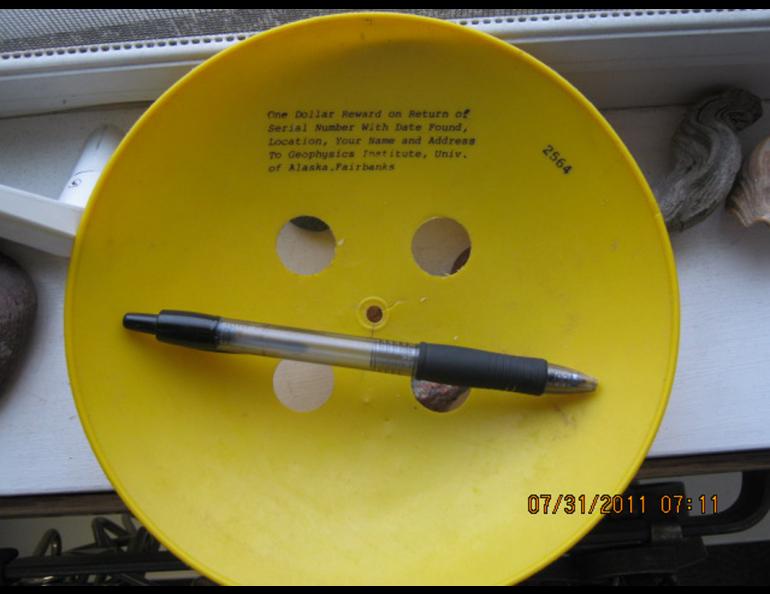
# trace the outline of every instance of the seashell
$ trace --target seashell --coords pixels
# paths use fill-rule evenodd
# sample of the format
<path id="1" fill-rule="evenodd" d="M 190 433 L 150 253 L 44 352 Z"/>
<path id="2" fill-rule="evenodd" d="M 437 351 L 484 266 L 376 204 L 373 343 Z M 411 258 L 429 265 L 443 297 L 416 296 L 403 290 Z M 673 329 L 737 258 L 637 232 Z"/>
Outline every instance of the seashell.
<path id="1" fill-rule="evenodd" d="M 707 96 L 688 110 L 672 139 L 672 148 L 675 162 L 673 168 L 655 193 L 669 231 L 680 231 L 692 226 L 709 216 L 723 201 L 729 193 L 741 166 L 742 152 L 737 132 L 749 126 L 762 116 L 762 104 L 760 99 L 744 89 L 731 88 L 721 92 Z"/>
<path id="2" fill-rule="evenodd" d="M 748 227 L 755 223 L 761 221 L 770 226 L 770 136 L 757 145 L 752 152 L 751 156 L 744 162 L 735 185 L 727 200 L 726 206 L 737 216 L 743 226 Z"/>
<path id="3" fill-rule="evenodd" d="M 14 261 L 0 254 L 0 390 L 11 373 L 19 359 L 30 334 L 35 315 L 37 301 L 34 287 L 29 277 Z"/>

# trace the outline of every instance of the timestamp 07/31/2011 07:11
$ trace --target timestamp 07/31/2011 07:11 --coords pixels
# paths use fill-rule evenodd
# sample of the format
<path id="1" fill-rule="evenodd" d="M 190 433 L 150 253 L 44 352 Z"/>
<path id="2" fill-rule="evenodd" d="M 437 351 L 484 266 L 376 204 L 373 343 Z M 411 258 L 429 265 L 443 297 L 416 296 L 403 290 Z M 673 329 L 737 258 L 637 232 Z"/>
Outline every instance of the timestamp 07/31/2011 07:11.
<path id="1" fill-rule="evenodd" d="M 718 496 L 702 494 L 694 498 L 679 494 L 663 495 L 653 497 L 644 495 L 578 494 L 565 494 L 533 493 L 528 496 L 527 511 L 532 515 L 578 514 L 583 515 L 618 515 L 622 514 L 639 515 L 650 513 L 667 515 L 688 512 L 704 515 L 718 513 Z"/>

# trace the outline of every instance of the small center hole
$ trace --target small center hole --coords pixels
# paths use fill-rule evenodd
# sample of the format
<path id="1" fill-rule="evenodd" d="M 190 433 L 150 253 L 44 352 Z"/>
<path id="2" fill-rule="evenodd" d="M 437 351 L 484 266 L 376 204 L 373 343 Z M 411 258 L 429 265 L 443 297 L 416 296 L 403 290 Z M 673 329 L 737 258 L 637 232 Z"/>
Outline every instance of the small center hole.
<path id="1" fill-rule="evenodd" d="M 383 310 L 378 305 L 373 305 L 368 307 L 366 311 L 366 316 L 369 322 L 374 323 L 379 323 L 383 318 Z"/>

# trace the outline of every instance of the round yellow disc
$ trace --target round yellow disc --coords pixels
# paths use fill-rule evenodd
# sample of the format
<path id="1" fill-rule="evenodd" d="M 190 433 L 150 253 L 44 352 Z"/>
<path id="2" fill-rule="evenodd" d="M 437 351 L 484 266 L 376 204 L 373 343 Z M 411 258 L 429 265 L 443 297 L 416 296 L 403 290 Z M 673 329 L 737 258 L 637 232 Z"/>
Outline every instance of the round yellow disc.
<path id="1" fill-rule="evenodd" d="M 317 18 L 259 34 L 198 66 L 153 105 L 130 132 L 107 168 L 85 213 L 71 262 L 66 303 L 66 347 L 72 387 L 86 433 L 108 478 L 138 519 L 180 558 L 217 582 L 232 584 L 512 583 L 537 571 L 576 543 L 600 518 L 598 507 L 589 511 L 594 495 L 622 493 L 646 455 L 664 410 L 673 377 L 678 334 L 678 299 L 672 253 L 656 204 L 632 158 L 596 110 L 564 80 L 528 55 L 494 38 L 448 23 L 404 15 L 366 14 Z M 430 341 L 540 357 L 596 375 L 601 386 L 594 394 L 530 396 L 476 389 L 454 413 L 436 414 L 418 405 L 405 378 L 335 367 L 331 392 L 318 409 L 302 413 L 283 405 L 272 389 L 277 360 L 251 356 L 222 355 L 170 346 L 121 327 L 126 311 L 156 313 L 161 309 L 182 309 L 281 325 L 413 342 Z M 330 264 L 309 275 L 286 267 L 277 251 L 279 234 L 291 218 L 318 217 L 330 227 Z M 470 256 L 451 270 L 428 273 L 414 258 L 415 234 L 428 220 L 448 218 L 470 239 Z"/>

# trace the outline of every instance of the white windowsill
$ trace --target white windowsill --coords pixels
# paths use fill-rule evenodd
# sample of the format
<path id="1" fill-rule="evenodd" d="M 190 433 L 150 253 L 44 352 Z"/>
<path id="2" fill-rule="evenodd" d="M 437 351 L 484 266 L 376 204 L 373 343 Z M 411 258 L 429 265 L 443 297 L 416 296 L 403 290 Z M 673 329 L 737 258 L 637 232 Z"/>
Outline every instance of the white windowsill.
<path id="1" fill-rule="evenodd" d="M 513 42 L 557 69 L 601 107 L 652 182 L 666 170 L 669 137 L 683 110 L 680 104 L 719 84 L 738 84 L 767 99 L 770 95 L 770 10 L 700 13 L 686 16 L 654 15 L 648 17 L 560 21 L 490 22 L 471 25 Z M 673 238 L 681 287 L 682 319 L 679 366 L 670 404 L 651 453 L 653 457 L 770 448 L 770 436 L 766 429 L 770 415 L 770 370 L 765 361 L 770 348 L 770 326 L 766 314 L 770 283 L 766 254 L 770 253 L 770 232 L 764 228 L 742 229 L 729 213 L 719 212 L 706 222 Z M 105 123 L 127 129 L 153 99 L 194 65 L 231 43 L 214 41 L 163 48 L 139 48 L 109 52 L 22 59 L 0 59 L 0 183 L 50 197 L 58 196 L 90 131 Z M 100 469 L 83 434 L 70 393 L 64 360 L 62 310 L 67 261 L 10 242 L 0 242 L 0 249 L 19 260 L 31 273 L 39 291 L 39 311 L 31 348 L 10 389 L 0 400 L 0 495 L 107 490 L 112 489 Z M 770 132 L 770 116 L 766 116 L 742 135 L 746 151 Z M 54 113 L 72 107 L 89 108 Z"/>

